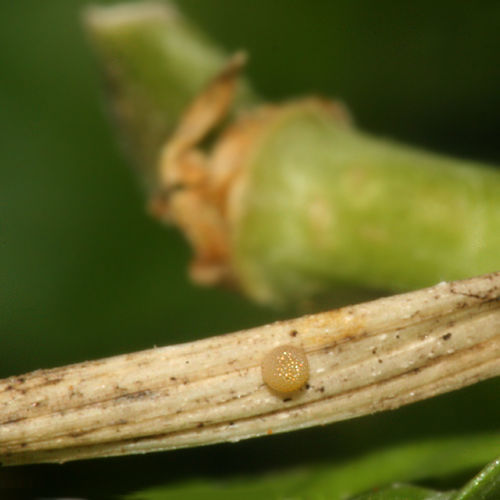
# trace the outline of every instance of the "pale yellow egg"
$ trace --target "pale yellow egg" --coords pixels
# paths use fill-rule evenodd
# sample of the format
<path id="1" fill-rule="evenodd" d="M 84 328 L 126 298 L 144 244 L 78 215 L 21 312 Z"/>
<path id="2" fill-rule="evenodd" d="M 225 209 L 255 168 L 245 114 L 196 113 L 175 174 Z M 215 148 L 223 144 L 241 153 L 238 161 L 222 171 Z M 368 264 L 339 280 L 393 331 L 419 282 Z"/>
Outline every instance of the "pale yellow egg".
<path id="1" fill-rule="evenodd" d="M 261 365 L 262 375 L 264 382 L 272 389 L 278 392 L 284 393 L 288 393 L 296 391 L 304 386 L 308 380 L 309 376 L 309 365 L 305 351 L 299 347 L 291 345 L 282 345 L 270 351 L 264 358 Z"/>

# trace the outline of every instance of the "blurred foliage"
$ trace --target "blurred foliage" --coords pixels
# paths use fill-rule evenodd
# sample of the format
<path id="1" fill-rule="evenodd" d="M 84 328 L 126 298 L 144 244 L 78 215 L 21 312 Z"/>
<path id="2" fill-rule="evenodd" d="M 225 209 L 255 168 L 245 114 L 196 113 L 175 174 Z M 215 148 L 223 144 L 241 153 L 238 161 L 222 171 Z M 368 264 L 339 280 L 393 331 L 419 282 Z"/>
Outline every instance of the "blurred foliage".
<path id="1" fill-rule="evenodd" d="M 0 23 L 1 70 L 0 84 L 0 376 L 209 336 L 265 322 L 294 313 L 261 309 L 228 291 L 199 289 L 189 284 L 185 274 L 190 251 L 177 233 L 150 220 L 143 211 L 144 200 L 126 161 L 117 149 L 100 94 L 98 73 L 80 26 L 80 9 L 90 2 L 80 0 L 3 2 Z M 246 48 L 252 57 L 247 72 L 261 94 L 273 100 L 313 92 L 341 98 L 348 104 L 361 128 L 447 153 L 500 163 L 498 132 L 500 128 L 499 2 L 454 1 L 409 3 L 385 0 L 379 2 L 255 0 L 178 0 L 185 13 L 226 49 Z M 340 464 L 377 448 L 410 440 L 499 430 L 498 379 L 471 388 L 392 412 L 312 430 L 248 442 L 153 455 L 55 466 L 38 466 L 0 470 L 0 483 L 5 487 L 21 486 L 40 495 L 86 494 L 95 498 L 189 477 L 224 476 L 316 463 Z"/>
<path id="2" fill-rule="evenodd" d="M 469 465 L 479 458 L 476 454 L 488 440 L 492 449 L 498 450 L 500 435 L 496 438 L 490 436 L 476 439 L 435 440 L 428 442 L 413 443 L 385 450 L 340 465 L 325 467 L 313 467 L 293 470 L 285 473 L 265 474 L 257 478 L 238 478 L 222 482 L 195 480 L 190 480 L 183 483 L 149 489 L 126 496 L 128 500 L 177 500 L 194 498 L 213 499 L 240 499 L 271 498 L 333 500 L 341 500 L 368 489 L 374 484 L 385 484 L 395 479 L 401 480 L 416 479 L 423 477 L 434 477 L 453 470 L 457 463 L 463 464 L 461 454 L 464 444 L 468 445 L 473 452 L 468 455 Z M 442 493 L 430 489 L 396 483 L 388 487 L 381 488 L 377 487 L 373 491 L 356 496 L 356 500 L 497 500 L 500 493 L 500 459 L 491 463 L 458 492 Z"/>

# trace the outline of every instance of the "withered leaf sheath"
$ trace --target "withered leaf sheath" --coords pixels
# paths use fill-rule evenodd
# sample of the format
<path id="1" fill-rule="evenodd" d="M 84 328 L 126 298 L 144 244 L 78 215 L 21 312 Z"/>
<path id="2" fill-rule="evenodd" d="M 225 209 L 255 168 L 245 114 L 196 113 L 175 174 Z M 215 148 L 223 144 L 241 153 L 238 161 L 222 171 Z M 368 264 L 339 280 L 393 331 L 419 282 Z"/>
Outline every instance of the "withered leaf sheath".
<path id="1" fill-rule="evenodd" d="M 190 343 L 161 348 L 12 377 L 0 381 L 0 461 L 5 464 L 63 461 L 95 457 L 130 454 L 231 441 L 319 425 L 394 408 L 500 375 L 500 272 L 462 281 L 439 284 L 430 288 Z M 271 390 L 262 378 L 261 364 L 272 350 L 283 345 L 300 347 L 306 354 L 310 370 L 306 387 L 286 396 Z"/>

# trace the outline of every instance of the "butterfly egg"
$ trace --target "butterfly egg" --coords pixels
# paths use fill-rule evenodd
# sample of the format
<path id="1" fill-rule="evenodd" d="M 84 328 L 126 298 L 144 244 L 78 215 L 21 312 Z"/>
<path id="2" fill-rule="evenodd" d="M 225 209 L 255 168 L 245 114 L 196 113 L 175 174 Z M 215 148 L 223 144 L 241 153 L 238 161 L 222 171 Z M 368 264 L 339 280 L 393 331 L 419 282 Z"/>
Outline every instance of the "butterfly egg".
<path id="1" fill-rule="evenodd" d="M 272 389 L 278 392 L 287 393 L 295 391 L 303 387 L 306 383 L 309 377 L 309 364 L 305 352 L 302 348 L 291 345 L 282 345 L 270 351 L 264 358 L 261 365 L 262 375 L 264 382 Z"/>

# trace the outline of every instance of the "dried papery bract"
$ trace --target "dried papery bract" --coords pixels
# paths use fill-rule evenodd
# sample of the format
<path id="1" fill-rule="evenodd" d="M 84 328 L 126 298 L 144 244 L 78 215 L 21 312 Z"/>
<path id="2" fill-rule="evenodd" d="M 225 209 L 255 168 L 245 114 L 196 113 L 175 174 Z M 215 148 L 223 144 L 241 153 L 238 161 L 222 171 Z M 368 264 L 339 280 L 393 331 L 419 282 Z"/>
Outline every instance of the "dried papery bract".
<path id="1" fill-rule="evenodd" d="M 237 78 L 247 60 L 244 53 L 237 53 L 228 61 L 224 67 L 192 102 L 180 119 L 177 127 L 162 149 L 158 165 L 157 180 L 157 189 L 152 192 L 149 202 L 149 212 L 164 222 L 176 224 L 183 232 L 195 251 L 195 257 L 191 265 L 191 274 L 199 284 L 210 284 L 231 281 L 231 275 L 228 263 L 230 259 L 230 245 L 227 222 L 224 216 L 226 209 L 224 205 L 229 182 L 228 175 L 234 178 L 235 172 L 234 164 L 221 175 L 220 165 L 228 162 L 215 155 L 216 161 L 205 151 L 201 148 L 200 143 L 209 132 L 221 122 L 228 112 L 236 91 Z"/>
<path id="2" fill-rule="evenodd" d="M 391 409 L 500 375 L 500 272 L 468 280 L 441 284 L 430 288 L 186 344 L 166 347 L 48 370 L 42 370 L 0 381 L 0 461 L 5 464 L 63 461 L 85 458 L 130 454 L 231 441 L 319 425 Z M 269 353 L 288 345 L 299 346 L 306 354 L 309 367 L 309 380 L 295 397 L 278 397 L 262 379 L 261 364 Z"/>

